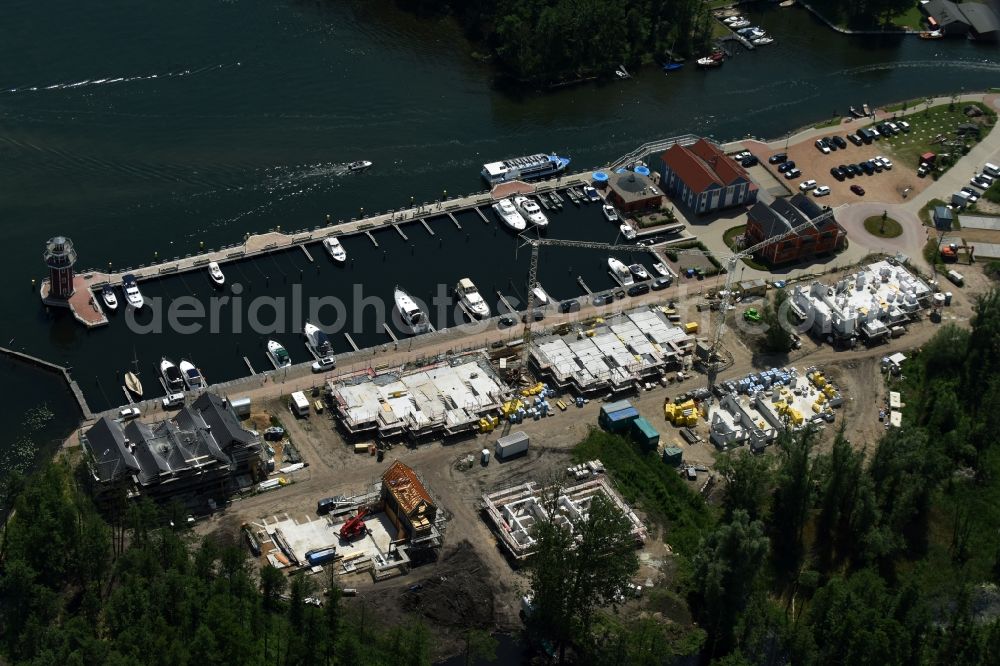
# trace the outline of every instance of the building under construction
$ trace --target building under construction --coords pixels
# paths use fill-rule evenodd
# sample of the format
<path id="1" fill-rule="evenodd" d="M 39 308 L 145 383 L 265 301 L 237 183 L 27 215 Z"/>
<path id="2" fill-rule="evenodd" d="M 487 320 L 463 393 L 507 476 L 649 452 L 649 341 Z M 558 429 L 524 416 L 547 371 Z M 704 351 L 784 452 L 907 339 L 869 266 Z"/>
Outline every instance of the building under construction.
<path id="1" fill-rule="evenodd" d="M 533 555 L 537 544 L 534 535 L 534 527 L 537 523 L 551 519 L 566 529 L 574 532 L 577 524 L 587 519 L 590 503 L 595 496 L 602 495 L 621 511 L 623 520 L 627 521 L 637 545 L 641 545 L 647 537 L 647 530 L 638 517 L 615 490 L 605 476 L 599 475 L 572 486 L 554 486 L 544 487 L 536 482 L 529 482 L 484 494 L 482 498 L 484 512 L 493 525 L 503 547 L 515 560 L 522 561 Z"/>
<path id="2" fill-rule="evenodd" d="M 508 390 L 482 354 L 471 354 L 408 371 L 404 369 L 378 374 L 361 374 L 354 377 L 330 382 L 329 386 L 334 412 L 345 431 L 353 435 L 371 435 L 383 440 L 404 437 L 414 441 L 433 436 L 448 437 L 474 431 L 483 415 L 497 412 Z"/>
<path id="3" fill-rule="evenodd" d="M 681 328 L 670 322 L 658 308 L 638 310 L 599 321 L 591 328 L 563 335 L 536 336 L 530 351 L 531 365 L 542 377 L 561 390 L 571 389 L 583 395 L 609 391 L 616 392 L 633 389 L 641 383 L 666 371 L 682 369 L 686 357 L 693 352 L 695 339 Z"/>

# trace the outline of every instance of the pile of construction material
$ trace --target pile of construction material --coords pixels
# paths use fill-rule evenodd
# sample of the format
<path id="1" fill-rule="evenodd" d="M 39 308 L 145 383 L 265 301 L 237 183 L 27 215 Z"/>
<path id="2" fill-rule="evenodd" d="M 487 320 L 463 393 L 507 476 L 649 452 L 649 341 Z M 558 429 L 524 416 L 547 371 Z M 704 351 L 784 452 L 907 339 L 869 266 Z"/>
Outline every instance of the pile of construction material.
<path id="1" fill-rule="evenodd" d="M 577 480 L 581 480 L 604 473 L 605 469 L 604 464 L 598 459 L 597 459 L 571 466 L 567 468 L 567 474 Z"/>
<path id="2" fill-rule="evenodd" d="M 698 420 L 702 413 L 697 403 L 692 398 L 680 403 L 671 402 L 668 398 L 664 406 L 665 417 L 668 422 L 677 427 L 691 427 L 697 425 Z"/>

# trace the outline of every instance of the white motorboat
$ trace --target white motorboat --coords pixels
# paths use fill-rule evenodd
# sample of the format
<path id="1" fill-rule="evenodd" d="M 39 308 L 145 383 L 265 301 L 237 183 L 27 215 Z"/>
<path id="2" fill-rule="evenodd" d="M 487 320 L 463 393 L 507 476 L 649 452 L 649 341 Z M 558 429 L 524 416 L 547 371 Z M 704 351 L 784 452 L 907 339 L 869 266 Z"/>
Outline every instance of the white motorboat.
<path id="1" fill-rule="evenodd" d="M 613 277 L 618 282 L 623 286 L 628 286 L 634 283 L 634 280 L 630 270 L 624 263 L 613 257 L 608 259 L 608 264 Z"/>
<path id="2" fill-rule="evenodd" d="M 137 285 L 136 279 L 133 274 L 126 274 L 123 278 L 123 287 L 128 305 L 137 310 L 141 309 L 144 304 L 144 299 Z"/>
<path id="3" fill-rule="evenodd" d="M 348 170 L 352 172 L 362 171 L 369 168 L 374 164 L 370 161 L 364 160 L 355 161 L 348 164 Z"/>
<path id="4" fill-rule="evenodd" d="M 609 204 L 605 204 L 602 209 L 604 215 L 608 221 L 614 223 L 618 223 L 620 220 L 617 210 L 613 206 Z"/>
<path id="5" fill-rule="evenodd" d="M 493 209 L 500 218 L 502 222 L 512 229 L 520 232 L 526 228 L 526 222 L 524 218 L 518 211 L 514 203 L 509 199 L 504 199 L 493 204 Z"/>
<path id="6" fill-rule="evenodd" d="M 475 285 L 469 278 L 463 278 L 457 284 L 455 290 L 461 304 L 469 315 L 476 318 L 483 319 L 490 317 L 490 309 Z"/>
<path id="7" fill-rule="evenodd" d="M 536 201 L 524 196 L 515 196 L 513 201 L 527 221 L 539 227 L 546 227 L 549 222 L 548 218 L 542 212 L 540 207 Z"/>
<path id="8" fill-rule="evenodd" d="M 648 280 L 650 276 L 648 272 L 645 267 L 638 263 L 628 265 L 630 271 L 636 280 Z"/>
<path id="9" fill-rule="evenodd" d="M 583 191 L 584 199 L 588 201 L 596 201 L 600 199 L 600 196 L 597 190 L 593 187 L 589 185 L 584 185 L 582 191 Z"/>
<path id="10" fill-rule="evenodd" d="M 117 310 L 118 303 L 114 288 L 109 284 L 102 286 L 101 295 L 102 299 L 106 307 L 111 311 Z"/>
<path id="11" fill-rule="evenodd" d="M 292 363 L 290 356 L 285 348 L 281 344 L 274 340 L 268 340 L 267 345 L 267 353 L 275 368 L 291 367 Z"/>
<path id="12" fill-rule="evenodd" d="M 212 260 L 208 265 L 209 274 L 212 282 L 217 287 L 222 287 L 225 283 L 225 277 L 218 263 Z"/>
<path id="13" fill-rule="evenodd" d="M 626 239 L 630 240 L 635 239 L 637 235 L 634 229 L 629 225 L 625 223 L 622 223 L 619 228 L 620 232 Z"/>
<path id="14" fill-rule="evenodd" d="M 732 29 L 739 29 L 747 27 L 751 25 L 750 21 L 746 19 L 741 19 L 727 23 L 727 25 Z"/>
<path id="15" fill-rule="evenodd" d="M 315 355 L 321 358 L 327 357 L 332 354 L 332 346 L 326 333 L 316 326 L 306 321 L 303 332 L 306 338 L 307 345 Z"/>
<path id="16" fill-rule="evenodd" d="M 183 358 L 178 366 L 184 382 L 190 390 L 194 390 L 204 388 L 206 384 L 203 376 L 198 368 L 193 363 Z"/>
<path id="17" fill-rule="evenodd" d="M 159 367 L 160 373 L 163 379 L 168 393 L 173 393 L 184 390 L 184 380 L 180 371 L 176 365 L 163 356 Z"/>
<path id="18" fill-rule="evenodd" d="M 535 305 L 538 306 L 543 306 L 548 305 L 550 299 L 548 295 L 541 286 L 536 285 L 532 291 L 534 297 Z"/>
<path id="19" fill-rule="evenodd" d="M 763 36 L 752 40 L 752 43 L 759 46 L 762 45 L 766 45 L 770 44 L 774 42 L 773 38 L 767 36 Z"/>
<path id="20" fill-rule="evenodd" d="M 420 334 L 429 330 L 429 324 L 426 313 L 422 311 L 410 295 L 400 287 L 396 286 L 394 292 L 394 298 L 396 307 L 402 319 L 403 324 L 412 334 Z"/>
<path id="21" fill-rule="evenodd" d="M 655 272 L 661 276 L 665 277 L 669 276 L 669 272 L 665 264 L 661 262 L 653 263 L 653 268 Z"/>
<path id="22" fill-rule="evenodd" d="M 328 237 L 323 240 L 323 245 L 330 255 L 333 260 L 339 263 L 345 263 L 347 256 L 346 251 L 338 238 L 334 237 Z"/>

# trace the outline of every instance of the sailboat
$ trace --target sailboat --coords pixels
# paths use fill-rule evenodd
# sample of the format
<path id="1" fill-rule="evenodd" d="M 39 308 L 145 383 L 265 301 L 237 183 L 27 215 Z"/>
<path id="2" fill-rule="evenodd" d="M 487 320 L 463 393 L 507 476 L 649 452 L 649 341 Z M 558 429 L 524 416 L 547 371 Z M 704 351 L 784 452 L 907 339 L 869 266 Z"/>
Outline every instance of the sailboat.
<path id="1" fill-rule="evenodd" d="M 137 397 L 141 398 L 143 394 L 143 387 L 138 375 L 138 360 L 133 349 L 133 370 L 126 372 L 124 377 L 126 389 Z"/>

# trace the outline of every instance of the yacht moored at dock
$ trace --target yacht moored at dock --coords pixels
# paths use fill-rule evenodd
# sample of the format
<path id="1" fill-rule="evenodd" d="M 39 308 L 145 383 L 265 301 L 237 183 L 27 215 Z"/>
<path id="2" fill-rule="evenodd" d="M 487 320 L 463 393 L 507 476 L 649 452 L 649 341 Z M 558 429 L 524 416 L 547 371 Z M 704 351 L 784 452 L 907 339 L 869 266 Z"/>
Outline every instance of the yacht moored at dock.
<path id="1" fill-rule="evenodd" d="M 332 346 L 326 333 L 316 326 L 306 321 L 303 331 L 306 338 L 307 347 L 319 358 L 329 357 L 332 353 Z"/>
<path id="2" fill-rule="evenodd" d="M 404 326 L 410 332 L 414 334 L 420 334 L 429 331 L 429 324 L 426 313 L 418 307 L 416 303 L 408 293 L 397 285 L 394 290 L 394 297 L 396 308 L 400 315 Z"/>
<path id="3" fill-rule="evenodd" d="M 123 276 L 123 287 L 128 305 L 137 310 L 141 309 L 144 304 L 144 299 L 137 285 L 136 278 L 130 273 Z"/>
<path id="4" fill-rule="evenodd" d="M 619 226 L 619 230 L 622 235 L 628 240 L 632 240 L 636 238 L 637 234 L 635 230 L 629 225 L 626 223 L 624 223 Z"/>
<path id="5" fill-rule="evenodd" d="M 529 180 L 547 177 L 562 171 L 569 165 L 570 159 L 553 154 L 549 155 L 541 153 L 533 155 L 484 164 L 481 174 L 484 179 L 492 185 L 513 180 Z"/>
<path id="6" fill-rule="evenodd" d="M 543 288 L 537 285 L 532 290 L 534 297 L 536 305 L 541 306 L 545 306 L 549 304 L 550 298 Z"/>
<path id="7" fill-rule="evenodd" d="M 653 268 L 656 273 L 661 276 L 666 277 L 670 276 L 667 266 L 662 262 L 658 262 L 653 264 Z"/>
<path id="8" fill-rule="evenodd" d="M 513 201 L 527 221 L 539 227 L 547 227 L 549 221 L 535 201 L 525 196 L 515 196 Z"/>
<path id="9" fill-rule="evenodd" d="M 509 199 L 504 199 L 493 204 L 493 209 L 500 218 L 502 222 L 515 231 L 523 231 L 526 227 L 526 222 L 524 218 L 518 211 L 513 202 Z"/>
<path id="10" fill-rule="evenodd" d="M 328 237 L 323 240 L 323 245 L 333 260 L 339 263 L 345 263 L 347 256 L 346 251 L 338 238 L 334 237 Z"/>
<path id="11" fill-rule="evenodd" d="M 606 219 L 610 222 L 614 223 L 618 223 L 620 219 L 616 209 L 611 204 L 605 204 L 602 208 L 603 213 Z"/>
<path id="12" fill-rule="evenodd" d="M 184 390 L 184 380 L 180 371 L 175 364 L 165 357 L 163 357 L 160 362 L 159 369 L 162 378 L 166 389 L 168 393 L 173 393 Z"/>
<path id="13" fill-rule="evenodd" d="M 630 270 L 624 263 L 613 257 L 607 259 L 610 271 L 615 280 L 622 286 L 628 286 L 633 284 L 634 280 Z"/>
<path id="14" fill-rule="evenodd" d="M 648 272 L 645 267 L 638 263 L 635 263 L 628 266 L 630 271 L 636 280 L 648 280 L 650 276 Z"/>
<path id="15" fill-rule="evenodd" d="M 455 291 L 460 303 L 465 311 L 473 318 L 484 319 L 490 317 L 490 309 L 475 285 L 469 278 L 463 278 L 457 283 Z"/>
<path id="16" fill-rule="evenodd" d="M 585 200 L 592 202 L 597 201 L 601 198 L 597 190 L 593 186 L 589 185 L 584 185 L 582 190 Z"/>
<path id="17" fill-rule="evenodd" d="M 291 359 L 286 349 L 279 343 L 272 339 L 267 342 L 266 347 L 268 356 L 275 368 L 278 369 L 285 367 L 290 367 L 292 363 Z"/>
<path id="18" fill-rule="evenodd" d="M 178 366 L 185 385 L 191 390 L 197 390 L 205 387 L 206 383 L 199 369 L 191 362 L 183 358 Z"/>
<path id="19" fill-rule="evenodd" d="M 117 298 L 113 287 L 109 284 L 102 287 L 101 294 L 104 305 L 111 311 L 117 310 L 118 304 Z"/>
<path id="20" fill-rule="evenodd" d="M 218 263 L 213 261 L 208 264 L 208 267 L 210 278 L 214 286 L 222 288 L 225 283 L 225 277 Z"/>

